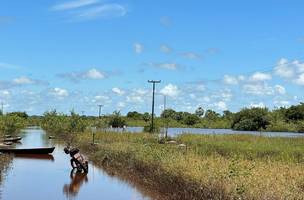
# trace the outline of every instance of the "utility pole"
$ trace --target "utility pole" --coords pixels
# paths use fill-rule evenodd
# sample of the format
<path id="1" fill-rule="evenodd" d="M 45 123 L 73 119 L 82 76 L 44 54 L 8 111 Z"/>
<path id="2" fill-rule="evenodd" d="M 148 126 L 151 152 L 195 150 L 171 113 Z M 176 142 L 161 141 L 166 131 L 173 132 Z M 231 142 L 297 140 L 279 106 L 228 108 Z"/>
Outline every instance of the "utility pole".
<path id="1" fill-rule="evenodd" d="M 3 112 L 4 106 L 3 102 L 1 102 L 1 110 L 3 116 L 4 114 L 4 110 Z"/>
<path id="2" fill-rule="evenodd" d="M 168 120 L 166 116 L 164 116 L 165 122 L 165 138 L 167 138 L 168 130 Z M 165 114 L 166 109 L 166 105 L 167 101 L 166 95 L 164 95 L 164 106 L 163 113 Z"/>
<path id="3" fill-rule="evenodd" d="M 98 104 L 99 110 L 99 115 L 98 115 L 100 119 L 101 117 L 101 107 L 102 107 L 104 106 L 100 104 L 99 106 Z"/>
<path id="4" fill-rule="evenodd" d="M 162 81 L 158 80 L 148 80 L 148 83 L 152 83 L 153 84 L 152 99 L 152 111 L 151 126 L 151 132 L 154 132 L 154 103 L 155 89 L 155 85 L 156 83 L 160 83 Z"/>

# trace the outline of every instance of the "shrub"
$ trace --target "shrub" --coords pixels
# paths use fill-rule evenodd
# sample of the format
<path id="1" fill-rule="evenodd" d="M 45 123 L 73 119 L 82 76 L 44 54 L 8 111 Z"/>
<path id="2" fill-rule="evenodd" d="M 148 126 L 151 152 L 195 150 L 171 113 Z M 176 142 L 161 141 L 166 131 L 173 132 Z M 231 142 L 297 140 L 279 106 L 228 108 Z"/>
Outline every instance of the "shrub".
<path id="1" fill-rule="evenodd" d="M 267 125 L 271 124 L 268 116 L 268 110 L 265 108 L 246 108 L 235 114 L 232 124 L 232 128 L 237 130 L 252 131 L 257 131 L 262 129 L 266 129 Z"/>
<path id="2" fill-rule="evenodd" d="M 120 128 L 124 126 L 125 124 L 126 126 L 126 123 L 124 119 L 122 117 L 119 111 L 114 111 L 112 115 L 109 118 L 109 123 L 108 121 L 109 126 L 112 126 L 114 128 Z"/>

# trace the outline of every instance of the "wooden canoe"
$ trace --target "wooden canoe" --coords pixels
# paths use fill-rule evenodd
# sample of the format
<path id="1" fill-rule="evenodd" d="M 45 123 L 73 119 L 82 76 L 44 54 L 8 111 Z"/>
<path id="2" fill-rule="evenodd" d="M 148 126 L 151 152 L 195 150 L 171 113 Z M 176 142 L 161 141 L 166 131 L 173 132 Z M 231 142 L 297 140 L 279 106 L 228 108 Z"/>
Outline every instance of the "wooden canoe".
<path id="1" fill-rule="evenodd" d="M 21 149 L 20 147 L 20 149 L 12 148 L 0 148 L 0 152 L 5 153 L 22 154 L 50 154 L 54 151 L 55 147 L 48 147 L 46 148 L 25 148 Z"/>
<path id="2" fill-rule="evenodd" d="M 6 142 L 17 142 L 21 140 L 23 138 L 21 137 L 9 137 L 5 138 L 1 141 Z"/>

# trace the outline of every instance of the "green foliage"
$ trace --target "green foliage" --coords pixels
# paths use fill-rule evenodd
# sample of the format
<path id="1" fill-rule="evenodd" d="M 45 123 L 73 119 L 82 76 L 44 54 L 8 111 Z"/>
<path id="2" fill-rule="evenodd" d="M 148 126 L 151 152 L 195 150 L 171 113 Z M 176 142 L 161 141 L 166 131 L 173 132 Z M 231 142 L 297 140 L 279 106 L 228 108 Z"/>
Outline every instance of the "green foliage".
<path id="1" fill-rule="evenodd" d="M 220 118 L 220 114 L 212 110 L 208 109 L 206 112 L 204 117 L 209 120 L 215 120 L 219 118 Z"/>
<path id="2" fill-rule="evenodd" d="M 21 118 L 27 119 L 29 117 L 27 113 L 25 112 L 10 112 L 12 113 L 8 113 L 7 115 L 12 116 L 17 116 Z"/>
<path id="3" fill-rule="evenodd" d="M 195 124 L 199 121 L 199 116 L 197 115 L 191 114 L 187 114 L 187 115 L 183 117 L 183 123 L 187 125 L 191 126 Z"/>
<path id="4" fill-rule="evenodd" d="M 202 107 L 198 107 L 195 112 L 195 113 L 198 117 L 202 117 L 204 114 L 204 109 Z"/>
<path id="5" fill-rule="evenodd" d="M 128 118 L 137 119 L 142 119 L 142 114 L 136 111 L 131 111 L 133 112 L 128 112 L 127 115 Z"/>
<path id="6" fill-rule="evenodd" d="M 268 110 L 265 108 L 246 108 L 240 111 L 241 112 L 236 113 L 233 119 L 232 126 L 233 129 L 238 130 L 253 131 L 257 131 L 262 129 L 266 129 L 267 125 L 271 124 L 270 123 L 270 121 L 267 115 L 268 115 Z"/>
<path id="7" fill-rule="evenodd" d="M 58 135 L 66 139 L 67 142 L 70 143 L 72 142 L 76 135 L 76 134 L 81 133 L 86 129 L 87 125 L 86 121 L 79 115 L 72 111 L 71 112 L 70 116 L 61 113 L 57 113 L 57 112 L 58 111 L 54 110 L 49 112 L 45 112 L 42 121 L 41 125 L 43 129 L 52 134 Z"/>
<path id="8" fill-rule="evenodd" d="M 301 105 L 294 105 L 287 109 L 286 108 L 285 114 L 286 120 L 296 121 L 299 120 L 304 120 L 304 104 L 302 103 L 299 104 Z"/>
<path id="9" fill-rule="evenodd" d="M 109 116 L 109 118 L 108 125 L 113 127 L 114 128 L 120 128 L 124 126 L 125 124 L 126 126 L 126 123 L 122 116 L 121 115 L 119 111 L 114 111 L 112 115 Z"/>
<path id="10" fill-rule="evenodd" d="M 13 135 L 17 133 L 23 128 L 26 126 L 26 122 L 25 122 L 24 118 L 22 118 L 16 115 L 2 115 L 4 116 L 0 116 L 0 134 L 6 135 L 5 134 Z"/>
<path id="11" fill-rule="evenodd" d="M 142 115 L 142 119 L 146 122 L 148 122 L 151 118 L 150 114 L 147 112 L 146 112 Z"/>

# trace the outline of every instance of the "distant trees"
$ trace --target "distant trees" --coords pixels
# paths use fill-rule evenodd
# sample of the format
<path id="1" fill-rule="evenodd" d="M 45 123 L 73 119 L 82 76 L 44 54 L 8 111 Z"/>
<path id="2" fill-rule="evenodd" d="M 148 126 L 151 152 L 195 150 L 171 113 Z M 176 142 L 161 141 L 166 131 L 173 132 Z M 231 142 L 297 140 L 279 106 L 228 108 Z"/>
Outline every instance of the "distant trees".
<path id="1" fill-rule="evenodd" d="M 304 104 L 302 103 L 299 104 L 301 105 L 294 105 L 289 108 L 285 110 L 285 116 L 287 121 L 292 121 L 303 120 L 304 118 Z"/>
<path id="2" fill-rule="evenodd" d="M 133 112 L 128 112 L 126 116 L 129 118 L 138 119 L 142 119 L 142 114 L 136 111 L 131 111 Z"/>
<path id="3" fill-rule="evenodd" d="M 10 112 L 12 113 L 7 113 L 8 116 L 17 116 L 21 118 L 27 119 L 28 118 L 28 114 L 25 112 Z"/>
<path id="4" fill-rule="evenodd" d="M 195 112 L 195 114 L 199 117 L 203 117 L 204 113 L 204 109 L 202 107 L 198 107 Z"/>
<path id="5" fill-rule="evenodd" d="M 268 116 L 268 109 L 266 108 L 247 108 L 243 109 L 239 112 L 235 114 L 232 123 L 231 127 L 236 130 L 253 131 L 261 130 L 262 129 L 266 129 L 267 125 L 271 124 L 270 123 L 270 120 Z"/>

